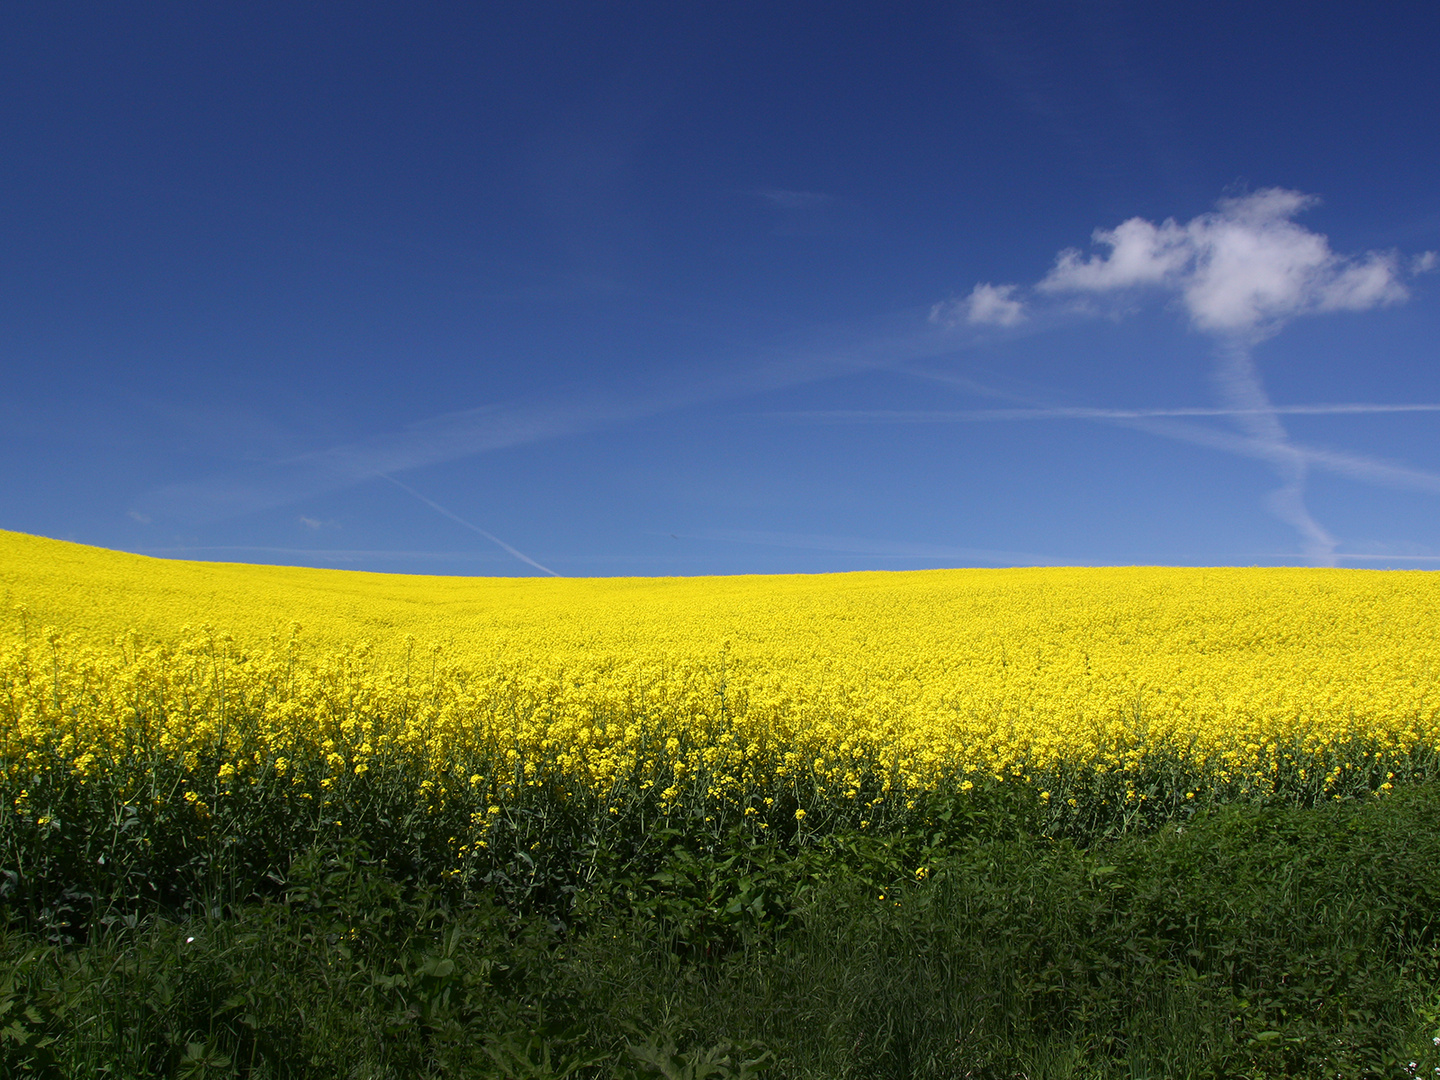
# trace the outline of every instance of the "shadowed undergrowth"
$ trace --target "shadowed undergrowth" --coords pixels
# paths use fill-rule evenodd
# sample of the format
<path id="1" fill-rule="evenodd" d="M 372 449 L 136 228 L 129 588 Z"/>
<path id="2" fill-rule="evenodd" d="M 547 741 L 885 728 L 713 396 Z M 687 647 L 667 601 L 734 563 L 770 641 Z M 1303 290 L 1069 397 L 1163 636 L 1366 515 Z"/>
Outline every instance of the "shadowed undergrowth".
<path id="1" fill-rule="evenodd" d="M 635 1077 L 1113 1077 L 1404 1076 L 1432 1071 L 1440 984 L 1435 918 L 1440 906 L 1440 787 L 1415 783 L 1386 797 L 1309 807 L 1230 806 L 1084 847 L 1034 830 L 1033 805 L 999 792 L 932 811 L 882 835 L 842 830 L 800 845 L 737 829 L 725 836 L 677 826 L 649 831 L 644 848 L 597 849 L 557 892 L 507 890 L 503 880 L 457 887 L 417 873 L 404 848 L 339 836 L 296 853 L 255 887 L 192 894 L 182 904 L 109 904 L 77 940 L 61 941 L 35 908 L 12 902 L 0 952 L 0 1061 L 8 1075 Z"/>

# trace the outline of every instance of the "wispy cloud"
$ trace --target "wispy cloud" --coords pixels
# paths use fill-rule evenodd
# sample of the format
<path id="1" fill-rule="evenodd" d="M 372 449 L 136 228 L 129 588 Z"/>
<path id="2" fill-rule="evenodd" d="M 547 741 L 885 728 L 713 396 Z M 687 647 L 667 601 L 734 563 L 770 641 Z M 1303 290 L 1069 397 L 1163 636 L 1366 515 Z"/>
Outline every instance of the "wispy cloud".
<path id="1" fill-rule="evenodd" d="M 139 501 L 148 516 L 176 518 L 187 521 L 220 520 L 283 506 L 391 474 L 491 451 L 579 434 L 663 410 L 672 403 L 656 397 L 629 400 L 599 397 L 526 406 L 489 406 L 439 415 L 394 431 L 190 483 L 169 485 L 148 493 Z"/>
<path id="2" fill-rule="evenodd" d="M 1019 286 L 1011 284 L 998 286 L 991 283 L 980 283 L 965 297 L 938 302 L 931 308 L 929 319 L 934 324 L 951 327 L 964 323 L 972 325 L 995 325 L 1009 327 L 1017 325 L 1026 319 L 1025 304 L 1013 297 Z"/>
<path id="3" fill-rule="evenodd" d="M 1437 260 L 1428 252 L 1404 264 L 1398 251 L 1370 251 L 1354 257 L 1335 253 L 1326 237 L 1294 222 L 1295 216 L 1319 202 L 1314 196 L 1275 187 L 1219 201 L 1215 210 L 1182 223 L 1169 218 L 1159 224 L 1137 217 L 1092 234 L 1095 245 L 1106 250 L 1086 255 L 1076 248 L 1065 249 L 1032 291 L 1034 296 L 1101 296 L 1156 290 L 1178 296 L 1193 325 L 1217 340 L 1215 379 L 1225 408 L 1222 412 L 1244 435 L 1235 445 L 1266 459 L 1282 482 L 1267 498 L 1268 510 L 1297 531 L 1306 554 L 1316 562 L 1333 562 L 1339 543 L 1311 514 L 1304 499 L 1309 466 L 1322 462 L 1322 454 L 1295 446 L 1270 400 L 1252 357 L 1253 347 L 1298 316 L 1337 311 L 1360 311 L 1402 302 L 1409 296 L 1403 273 L 1428 271 Z M 992 310 L 995 298 L 1021 305 L 1019 285 L 986 286 L 972 294 L 970 311 Z M 1352 474 L 1375 478 L 1394 470 L 1357 468 Z M 1017 322 L 1023 310 L 1006 308 Z"/>
<path id="4" fill-rule="evenodd" d="M 495 404 L 452 412 L 394 430 L 193 482 L 166 486 L 136 500 L 135 515 L 194 523 L 231 518 L 294 503 L 328 492 L 487 452 L 576 436 L 687 408 L 865 372 L 902 370 L 920 360 L 954 354 L 996 327 L 1024 331 L 1065 316 L 1070 299 L 1151 289 L 1180 297 L 1194 324 L 1217 338 L 1217 377 L 1222 400 L 1216 409 L 1088 410 L 1026 401 L 1027 408 L 890 416 L 872 411 L 808 415 L 808 419 L 857 422 L 1078 419 L 1125 423 L 1173 438 L 1198 441 L 1265 460 L 1282 475 L 1282 493 L 1271 509 L 1302 529 L 1304 469 L 1323 468 L 1375 482 L 1424 486 L 1424 475 L 1400 466 L 1294 445 L 1278 419 L 1287 415 L 1429 411 L 1434 407 L 1356 404 L 1272 406 L 1253 366 L 1235 361 L 1234 349 L 1250 347 L 1296 315 L 1395 303 L 1406 295 L 1401 273 L 1429 268 L 1434 258 L 1403 259 L 1391 252 L 1348 257 L 1333 253 L 1324 237 L 1295 225 L 1291 217 L 1313 202 L 1309 197 L 1274 189 L 1225 203 L 1188 223 L 1131 221 L 1096 234 L 1101 253 L 1061 252 L 1052 269 L 1033 286 L 981 283 L 966 296 L 863 326 L 842 327 L 829 343 L 706 371 L 676 365 L 662 382 L 548 400 Z M 760 194 L 779 209 L 802 209 L 828 200 L 822 193 L 773 190 Z M 1177 421 L 1208 418 L 1228 420 L 1239 432 L 1225 432 Z M 1322 562 L 1326 540 L 1313 529 L 1305 542 Z M 495 543 L 502 543 L 466 521 L 461 523 Z"/>
<path id="5" fill-rule="evenodd" d="M 162 486 L 137 498 L 135 514 L 193 524 L 223 520 L 298 503 L 310 498 L 412 470 L 499 450 L 579 436 L 683 409 L 868 372 L 896 369 L 904 364 L 953 353 L 965 343 L 953 330 L 926 324 L 920 312 L 909 312 L 839 331 L 832 340 L 807 349 L 778 349 L 774 357 L 735 363 L 725 369 L 702 371 L 679 365 L 661 381 L 632 387 L 544 400 L 487 405 L 431 417 L 395 430 L 185 483 Z"/>
<path id="6" fill-rule="evenodd" d="M 137 553 L 159 557 L 180 558 L 228 554 L 278 556 L 307 560 L 306 565 L 311 565 L 316 560 L 365 563 L 381 559 L 399 561 L 492 562 L 505 558 L 500 554 L 471 551 L 425 551 L 413 550 L 304 548 L 268 545 L 216 545 L 182 544 L 168 546 L 136 548 Z"/>

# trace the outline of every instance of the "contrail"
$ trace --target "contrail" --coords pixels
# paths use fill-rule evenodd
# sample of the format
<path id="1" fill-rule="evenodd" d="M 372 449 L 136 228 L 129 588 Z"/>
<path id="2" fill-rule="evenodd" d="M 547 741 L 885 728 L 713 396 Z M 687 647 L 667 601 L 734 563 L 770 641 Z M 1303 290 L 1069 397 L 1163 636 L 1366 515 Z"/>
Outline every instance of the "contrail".
<path id="1" fill-rule="evenodd" d="M 1336 552 L 1337 559 L 1369 561 L 1376 562 L 1440 562 L 1440 555 L 1383 555 Z"/>
<path id="2" fill-rule="evenodd" d="M 1308 464 L 1351 478 L 1398 488 L 1440 494 L 1440 475 L 1357 455 L 1323 449 L 1291 442 L 1289 450 L 1281 451 L 1281 456 L 1288 457 L 1292 451 L 1303 455 Z M 1204 426 L 1163 419 L 1113 420 L 1113 422 L 1132 429 L 1267 462 L 1275 462 L 1277 454 L 1272 444 L 1250 437 Z"/>
<path id="3" fill-rule="evenodd" d="M 492 451 L 586 434 L 717 401 L 727 401 L 868 372 L 890 370 L 904 363 L 947 356 L 962 346 L 965 334 L 933 327 L 916 330 L 914 312 L 902 312 L 853 327 L 813 334 L 806 346 L 776 344 L 770 357 L 736 357 L 737 362 L 717 370 L 690 362 L 630 387 L 629 392 L 593 390 L 545 400 L 488 405 L 444 414 L 354 441 L 192 482 L 166 485 L 143 494 L 132 511 L 148 517 L 203 521 L 227 520 L 361 484 L 377 475 L 394 474 Z"/>
<path id="4" fill-rule="evenodd" d="M 770 412 L 763 415 L 773 418 L 826 423 L 938 423 L 1064 419 L 1123 420 L 1199 417 L 1233 417 L 1249 415 L 1355 415 L 1440 412 L 1440 403 L 1396 404 L 1343 403 L 1327 404 L 1278 405 L 1267 409 L 1252 408 L 1189 407 L 1130 409 L 1083 407 L 1050 407 L 960 410 L 799 410 Z"/>
<path id="5" fill-rule="evenodd" d="M 385 473 L 375 474 L 407 492 L 437 512 L 495 544 L 519 560 L 551 576 L 562 577 L 559 573 L 545 566 L 502 540 L 493 534 L 464 519 L 420 493 L 411 487 Z"/>
<path id="6" fill-rule="evenodd" d="M 906 373 L 987 397 L 1023 403 L 1026 408 L 887 413 L 870 411 L 777 414 L 794 418 L 838 422 L 918 421 L 1009 420 L 1074 418 L 1112 423 L 1161 436 L 1268 462 L 1288 482 L 1272 498 L 1270 510 L 1299 528 L 1308 513 L 1289 491 L 1298 461 L 1303 468 L 1316 467 L 1359 480 L 1440 494 L 1440 475 L 1357 455 L 1294 443 L 1275 418 L 1277 414 L 1311 415 L 1422 412 L 1440 411 L 1440 404 L 1395 405 L 1364 404 L 1269 406 L 1262 387 L 1245 385 L 1245 364 L 1230 372 L 1230 404 L 1220 408 L 1141 409 L 1135 410 L 1049 406 L 1041 401 L 997 389 L 960 376 L 915 366 L 905 366 Z M 1232 433 L 1205 426 L 1185 423 L 1180 418 L 1190 416 L 1251 418 L 1243 433 Z M 1316 548 L 1329 540 L 1329 533 L 1309 519 L 1317 532 L 1305 531 Z M 1308 552 L 1313 557 L 1327 559 L 1340 557 L 1333 550 Z M 1272 423 L 1281 429 L 1277 440 Z"/>
<path id="7" fill-rule="evenodd" d="M 1270 442 L 1210 427 L 1182 422 L 1181 418 L 1243 415 L 1250 410 L 1191 408 L 1130 410 L 1075 407 L 1038 407 L 1014 409 L 909 411 L 861 410 L 796 411 L 766 413 L 769 418 L 825 423 L 947 423 L 981 421 L 1076 419 L 1110 423 L 1162 437 L 1269 462 L 1275 460 L 1277 451 Z M 1440 494 L 1440 475 L 1376 459 L 1293 442 L 1290 449 L 1303 455 L 1309 465 L 1354 479 L 1398 488 Z M 1440 411 L 1440 406 L 1278 406 L 1275 412 L 1303 414 L 1377 412 Z M 943 379 L 938 373 L 928 376 Z"/>
<path id="8" fill-rule="evenodd" d="M 1019 402 L 1027 408 L 974 410 L 977 417 L 1007 419 L 1068 417 L 1110 422 L 1148 433 L 1205 446 L 1241 456 L 1271 461 L 1274 449 L 1255 439 L 1204 426 L 1179 422 L 1178 416 L 1227 416 L 1254 410 L 1188 408 L 1135 410 L 1052 407 L 1042 401 L 995 388 L 964 377 L 916 366 L 906 366 L 901 370 L 913 376 L 953 386 L 984 397 Z M 1292 443 L 1292 448 L 1304 454 L 1310 464 L 1354 479 L 1440 494 L 1440 475 L 1367 457 Z M 1275 406 L 1277 412 L 1315 414 L 1333 411 L 1343 413 L 1440 411 L 1440 405 L 1347 404 Z M 859 419 L 879 419 L 879 414 L 873 411 L 862 414 Z M 940 414 L 951 420 L 964 415 L 963 411 Z M 838 418 L 837 412 L 814 415 Z M 894 419 L 902 419 L 909 414 L 895 413 Z"/>
<path id="9" fill-rule="evenodd" d="M 1280 477 L 1283 484 L 1266 499 L 1269 512 L 1299 531 L 1305 552 L 1314 560 L 1334 564 L 1337 542 L 1311 514 L 1305 502 L 1306 478 L 1315 457 L 1293 443 L 1267 393 L 1252 358 L 1253 347 L 1299 316 L 1341 311 L 1365 311 L 1401 302 L 1409 297 L 1398 252 L 1371 251 L 1352 257 L 1333 252 L 1326 237 L 1294 222 L 1295 216 L 1317 204 L 1316 196 L 1275 186 L 1220 200 L 1215 209 L 1181 224 L 1171 217 L 1158 224 L 1137 216 L 1091 235 L 1095 244 L 1109 250 L 1086 255 L 1074 247 L 1060 251 L 1051 270 L 1034 287 L 1035 295 L 1120 296 L 1143 289 L 1163 289 L 1178 296 L 1193 326 L 1216 341 L 1216 379 L 1228 417 Z M 1026 300 L 1016 298 L 1020 285 L 980 283 L 965 302 L 951 305 L 969 321 L 1011 324 L 1026 319 Z M 1410 274 L 1432 269 L 1437 258 L 1430 252 L 1411 261 Z M 1154 421 L 1131 417 L 1117 422 L 1141 424 Z"/>
<path id="10" fill-rule="evenodd" d="M 1248 344 L 1236 338 L 1223 341 L 1218 351 L 1216 380 L 1239 428 L 1263 447 L 1272 451 L 1271 465 L 1282 480 L 1282 486 L 1270 494 L 1266 502 L 1273 515 L 1299 531 L 1307 555 L 1315 561 L 1334 566 L 1337 541 L 1311 514 L 1305 502 L 1305 486 L 1309 468 L 1307 456 L 1292 444 L 1289 436 L 1271 404 L 1253 362 Z"/>

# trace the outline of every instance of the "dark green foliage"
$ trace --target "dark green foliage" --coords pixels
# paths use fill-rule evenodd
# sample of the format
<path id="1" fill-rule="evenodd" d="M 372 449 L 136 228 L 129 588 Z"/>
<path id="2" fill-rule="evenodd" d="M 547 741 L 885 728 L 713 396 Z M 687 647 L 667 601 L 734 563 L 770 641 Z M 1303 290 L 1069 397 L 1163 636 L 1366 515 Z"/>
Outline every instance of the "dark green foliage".
<path id="1" fill-rule="evenodd" d="M 264 885 L 238 890 L 194 874 L 195 893 L 142 909 L 138 898 L 97 908 L 81 942 L 52 941 L 57 923 L 43 908 L 14 903 L 0 949 L 0 1075 L 231 1077 L 818 1077 L 1387 1077 L 1428 1074 L 1440 1063 L 1431 1041 L 1440 1006 L 1440 787 L 1414 784 L 1385 797 L 1304 808 L 1232 806 L 1086 846 L 1046 835 L 1033 798 L 990 793 L 920 806 L 904 828 L 777 839 L 738 826 L 723 834 L 681 821 L 592 843 L 550 892 L 499 881 L 447 882 L 425 872 L 404 829 L 363 842 L 338 835 L 282 860 L 276 843 Z"/>
<path id="2" fill-rule="evenodd" d="M 183 918 L 219 900 L 229 905 L 273 898 L 296 852 L 360 836 L 396 878 L 424 883 L 455 902 L 483 891 L 514 911 L 538 912 L 568 925 L 578 894 L 647 878 L 683 849 L 721 865 L 734 854 L 777 846 L 795 854 L 868 833 L 930 842 L 935 838 L 1049 836 L 1088 845 L 1151 832 L 1218 806 L 1303 807 L 1366 799 L 1386 788 L 1427 782 L 1440 776 L 1440 756 L 1422 747 L 1403 754 L 1348 745 L 1306 755 L 1277 748 L 1271 782 L 1227 787 L 1185 757 L 1152 753 L 1128 770 L 1103 772 L 1080 766 L 998 781 L 980 774 L 977 787 L 958 775 L 928 794 L 885 785 L 895 779 L 867 769 L 854 798 L 836 798 L 802 778 L 743 808 L 712 800 L 699 773 L 683 781 L 688 794 L 675 803 L 661 800 L 660 783 L 635 781 L 607 794 L 576 788 L 559 768 L 544 768 L 522 783 L 501 783 L 492 760 L 454 761 L 437 772 L 412 752 L 392 747 L 373 757 L 367 771 L 331 774 L 318 747 L 292 761 L 257 753 L 241 779 L 220 779 L 232 763 L 224 747 L 189 758 L 158 750 L 142 731 L 115 758 L 78 771 L 58 743 L 0 771 L 0 902 L 26 926 L 57 942 L 84 940 L 99 920 L 154 914 Z"/>

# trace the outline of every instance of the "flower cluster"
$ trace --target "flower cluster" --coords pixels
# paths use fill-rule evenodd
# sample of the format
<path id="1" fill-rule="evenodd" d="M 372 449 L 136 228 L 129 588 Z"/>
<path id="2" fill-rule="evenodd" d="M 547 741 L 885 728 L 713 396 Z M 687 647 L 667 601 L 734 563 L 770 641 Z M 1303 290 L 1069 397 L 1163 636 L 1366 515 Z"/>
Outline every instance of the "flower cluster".
<path id="1" fill-rule="evenodd" d="M 927 791 L 992 782 L 1029 782 L 1058 814 L 1100 790 L 1105 801 L 1138 807 L 1158 797 L 1189 801 L 1208 791 L 1337 792 L 1354 776 L 1385 789 L 1406 756 L 1440 746 L 1440 579 L 1426 573 L 1307 569 L 1063 568 L 727 578 L 558 580 L 439 578 L 161 561 L 0 532 L 0 570 L 13 630 L 0 644 L 0 766 L 17 797 L 38 768 L 64 768 L 80 778 L 139 768 L 156 753 L 184 763 L 203 793 L 259 783 L 293 785 L 321 798 L 373 770 L 404 768 L 417 801 L 472 800 L 478 837 L 528 788 L 542 785 L 613 815 L 636 801 L 712 815 L 813 825 L 839 814 L 863 824 Z M 210 795 L 188 799 L 203 814 Z"/>

